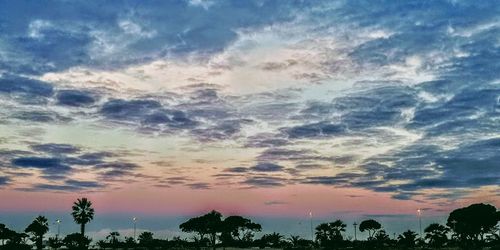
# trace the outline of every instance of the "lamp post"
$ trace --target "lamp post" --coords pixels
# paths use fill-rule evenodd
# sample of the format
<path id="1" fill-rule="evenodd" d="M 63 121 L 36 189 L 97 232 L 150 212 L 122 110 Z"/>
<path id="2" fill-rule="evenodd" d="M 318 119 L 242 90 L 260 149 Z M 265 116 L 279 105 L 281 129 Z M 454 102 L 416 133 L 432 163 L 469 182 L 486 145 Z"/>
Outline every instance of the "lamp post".
<path id="1" fill-rule="evenodd" d="M 422 223 L 421 221 L 422 211 L 419 207 L 419 209 L 417 209 L 417 213 L 419 220 L 419 224 L 420 238 L 422 238 Z"/>
<path id="2" fill-rule="evenodd" d="M 451 223 L 453 228 L 454 234 L 452 235 L 452 239 L 454 235 L 456 239 L 457 237 L 458 239 L 458 236 L 456 230 L 456 226 L 457 222 L 456 220 L 452 220 Z"/>
<path id="3" fill-rule="evenodd" d="M 357 225 L 359 225 L 355 222 L 353 223 L 354 229 L 354 240 L 357 241 Z"/>
<path id="4" fill-rule="evenodd" d="M 57 240 L 60 234 L 60 225 L 61 221 L 62 220 L 58 219 L 56 221 L 57 227 L 57 231 L 56 238 Z"/>
<path id="5" fill-rule="evenodd" d="M 313 215 L 311 210 L 309 213 L 310 220 L 310 224 L 311 238 L 314 243 L 314 239 L 313 226 L 313 220 L 312 222 Z"/>
<path id="6" fill-rule="evenodd" d="M 133 220 L 134 228 L 134 235 L 133 233 L 134 242 L 136 242 L 136 227 L 137 219 L 138 218 L 134 217 L 131 219 Z"/>

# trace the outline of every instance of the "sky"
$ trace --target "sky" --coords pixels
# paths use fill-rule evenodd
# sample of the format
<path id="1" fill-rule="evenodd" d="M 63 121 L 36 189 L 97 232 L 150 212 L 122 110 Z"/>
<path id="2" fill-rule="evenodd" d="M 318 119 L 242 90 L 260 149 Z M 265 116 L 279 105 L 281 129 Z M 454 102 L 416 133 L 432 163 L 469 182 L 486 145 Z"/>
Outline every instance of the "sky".
<path id="1" fill-rule="evenodd" d="M 0 1 L 0 198 L 0 221 L 21 231 L 35 215 L 44 214 L 52 221 L 62 217 L 63 234 L 79 230 L 69 215 L 72 202 L 81 197 L 88 197 L 94 204 L 97 219 L 89 224 L 90 235 L 100 237 L 114 229 L 130 235 L 133 215 L 139 218 L 139 231 L 150 230 L 162 237 L 181 235 L 177 225 L 192 216 L 216 209 L 226 215 L 241 214 L 263 224 L 265 232 L 275 231 L 309 237 L 309 212 L 313 213 L 313 224 L 340 218 L 350 224 L 368 217 L 379 219 L 390 234 L 407 229 L 417 230 L 416 209 L 422 209 L 424 223 L 443 222 L 452 210 L 478 201 L 500 206 L 500 6 L 494 1 L 270 1 L 260 0 L 238 1 L 183 0 L 157 1 Z"/>

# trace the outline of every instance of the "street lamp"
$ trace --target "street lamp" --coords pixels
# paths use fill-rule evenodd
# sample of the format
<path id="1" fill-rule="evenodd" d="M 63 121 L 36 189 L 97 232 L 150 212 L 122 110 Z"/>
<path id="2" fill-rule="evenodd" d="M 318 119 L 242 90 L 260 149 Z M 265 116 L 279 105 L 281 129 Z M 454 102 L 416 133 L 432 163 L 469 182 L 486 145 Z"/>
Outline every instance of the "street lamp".
<path id="1" fill-rule="evenodd" d="M 56 220 L 57 226 L 57 232 L 56 239 L 59 237 L 60 233 L 60 226 L 61 220 L 59 219 Z"/>
<path id="2" fill-rule="evenodd" d="M 458 236 L 456 230 L 456 226 L 457 222 L 456 220 L 452 220 L 451 223 L 453 228 L 454 234 L 452 235 L 452 239 L 454 235 L 456 239 L 457 237 L 458 239 Z"/>
<path id="3" fill-rule="evenodd" d="M 354 229 L 354 240 L 357 241 L 357 228 L 356 228 L 358 224 L 355 222 L 353 223 Z"/>
<path id="4" fill-rule="evenodd" d="M 310 224 L 311 238 L 314 243 L 314 238 L 313 227 L 313 223 L 312 221 L 313 215 L 311 210 L 309 213 L 310 220 Z"/>
<path id="5" fill-rule="evenodd" d="M 422 214 L 422 210 L 419 208 L 417 211 L 418 219 L 419 217 L 419 226 L 420 236 L 422 239 L 422 223 L 421 218 Z"/>
<path id="6" fill-rule="evenodd" d="M 137 219 L 138 218 L 134 217 L 131 219 L 133 220 L 134 228 L 134 233 L 133 238 L 134 236 L 134 242 L 136 242 L 136 227 Z"/>

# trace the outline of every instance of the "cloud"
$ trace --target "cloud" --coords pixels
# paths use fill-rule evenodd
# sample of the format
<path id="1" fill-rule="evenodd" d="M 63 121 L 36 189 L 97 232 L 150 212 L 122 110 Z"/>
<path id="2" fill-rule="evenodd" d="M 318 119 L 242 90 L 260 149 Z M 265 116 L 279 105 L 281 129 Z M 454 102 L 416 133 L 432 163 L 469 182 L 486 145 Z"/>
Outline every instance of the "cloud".
<path id="1" fill-rule="evenodd" d="M 192 189 L 203 190 L 210 189 L 211 187 L 212 186 L 208 183 L 203 182 L 199 182 L 195 183 L 190 183 L 185 185 Z"/>
<path id="2" fill-rule="evenodd" d="M 78 187 L 87 189 L 88 188 L 100 188 L 104 187 L 104 185 L 100 183 L 93 181 L 82 181 L 74 180 L 70 179 L 65 181 L 65 184 L 67 184 L 74 187 Z"/>
<path id="3" fill-rule="evenodd" d="M 56 96 L 59 105 L 62 105 L 76 107 L 87 106 L 95 103 L 96 101 L 95 97 L 91 94 L 88 92 L 76 90 L 59 90 Z"/>
<path id="4" fill-rule="evenodd" d="M 169 54 L 180 55 L 199 51 L 209 53 L 222 50 L 238 37 L 235 31 L 242 28 L 270 24 L 276 21 L 290 19 L 293 15 L 292 4 L 279 5 L 265 2 L 249 2 L 241 5 L 231 2 L 214 4 L 210 1 L 196 1 L 150 3 L 132 7 L 128 4 L 111 2 L 100 4 L 81 2 L 70 4 L 66 2 L 55 2 L 45 5 L 22 2 L 7 6 L 2 6 L 1 16 L 10 21 L 3 25 L 1 38 L 8 51 L 1 57 L 0 68 L 22 74 L 40 74 L 52 71 L 59 71 L 78 66 L 99 67 L 109 67 L 114 68 L 152 60 Z M 46 7 L 47 12 L 26 16 L 20 14 L 24 11 L 37 9 Z M 64 10 L 65 15 L 59 15 L 56 10 Z"/>
<path id="5" fill-rule="evenodd" d="M 69 164 L 80 165 L 87 166 L 103 164 L 105 163 L 106 158 L 117 156 L 117 154 L 110 152 L 102 151 L 104 152 L 92 152 L 84 153 L 76 157 L 68 157 L 64 160 Z"/>
<path id="6" fill-rule="evenodd" d="M 112 169 L 127 170 L 131 170 L 139 168 L 140 166 L 134 163 L 122 162 L 109 162 L 105 163 L 99 164 L 94 167 L 97 169 Z"/>
<path id="7" fill-rule="evenodd" d="M 51 84 L 41 81 L 33 79 L 12 75 L 4 75 L 0 77 L 0 92 L 7 94 L 25 94 L 29 96 L 35 96 L 49 97 L 53 95 L 53 87 Z"/>
<path id="8" fill-rule="evenodd" d="M 284 201 L 272 200 L 274 201 L 268 201 L 264 202 L 264 205 L 269 206 L 276 206 L 289 204 L 288 202 Z"/>
<path id="9" fill-rule="evenodd" d="M 31 148 L 35 151 L 47 153 L 55 155 L 66 154 L 70 154 L 77 153 L 81 149 L 71 144 L 62 144 L 48 143 L 46 144 L 39 144 L 31 145 Z"/>
<path id="10" fill-rule="evenodd" d="M 242 125 L 241 126 L 242 120 L 226 120 L 220 122 L 216 125 L 212 127 L 205 129 L 194 129 L 192 132 L 196 138 L 197 138 L 201 141 L 209 141 L 226 140 L 231 138 L 239 133 L 241 129 Z M 247 121 L 243 121 L 243 123 L 245 122 Z"/>
<path id="11" fill-rule="evenodd" d="M 106 118 L 115 121 L 138 124 L 148 128 L 160 128 L 161 125 L 165 125 L 171 128 L 189 128 L 195 126 L 197 123 L 186 116 L 185 112 L 178 110 L 169 110 L 164 108 L 158 101 L 152 100 L 133 100 L 113 99 L 103 104 L 99 112 Z"/>
<path id="12" fill-rule="evenodd" d="M 278 172 L 283 170 L 285 168 L 283 167 L 272 163 L 262 162 L 264 163 L 259 163 L 256 165 L 250 168 L 250 170 L 258 172 Z"/>
<path id="13" fill-rule="evenodd" d="M 116 153 L 105 151 L 90 152 L 83 148 L 69 144 L 60 144 L 54 143 L 36 144 L 28 143 L 29 148 L 33 151 L 13 150 L 0 150 L 0 166 L 4 169 L 1 171 L 16 187 L 16 189 L 29 192 L 46 191 L 67 191 L 90 190 L 103 190 L 112 182 L 126 181 L 123 178 L 128 177 L 139 180 L 157 181 L 156 177 L 139 173 L 141 167 L 136 164 L 123 161 L 122 159 L 118 160 L 116 157 L 122 156 L 123 152 Z M 32 176 L 40 170 L 37 181 L 28 181 L 33 184 L 29 186 L 23 184 L 25 179 Z M 75 179 L 75 178 L 80 171 L 90 175 L 82 175 Z M 14 172 L 9 170 L 22 171 L 24 172 Z M 44 180 L 50 181 L 46 184 Z M 99 182 L 95 181 L 96 177 Z"/>
<path id="14" fill-rule="evenodd" d="M 245 145 L 246 147 L 265 148 L 284 146 L 290 144 L 292 144 L 288 139 L 280 137 L 277 135 L 270 133 L 259 133 L 259 134 L 252 136 L 247 137 L 247 141 Z"/>
<path id="15" fill-rule="evenodd" d="M 5 186 L 9 184 L 10 180 L 10 178 L 6 176 L 0 176 L 0 187 L 3 186 Z"/>
<path id="16" fill-rule="evenodd" d="M 159 102 L 152 100 L 129 100 L 115 99 L 107 102 L 103 105 L 100 111 L 101 114 L 110 119 L 119 120 L 139 119 L 143 118 L 153 111 L 158 110 L 163 106 Z"/>
<path id="17" fill-rule="evenodd" d="M 38 157 L 22 157 L 11 160 L 13 165 L 18 167 L 31 168 L 41 169 L 48 173 L 56 173 L 67 172 L 71 170 L 71 167 L 63 164 L 60 159 L 56 158 Z"/>
<path id="18" fill-rule="evenodd" d="M 283 130 L 291 139 L 310 138 L 316 138 L 327 137 L 337 135 L 342 135 L 346 129 L 344 125 L 339 124 L 335 124 L 327 122 L 318 122 L 320 123 L 315 123 L 302 125 L 284 129 Z"/>
<path id="19" fill-rule="evenodd" d="M 252 177 L 247 177 L 243 182 L 242 180 L 241 184 L 248 185 L 251 187 L 257 187 L 255 188 L 264 187 L 262 188 L 269 187 L 274 187 L 285 186 L 286 182 L 286 179 L 278 177 L 266 176 L 250 176 Z"/>
<path id="20" fill-rule="evenodd" d="M 100 189 L 105 187 L 105 185 L 96 182 L 90 181 L 79 181 L 70 179 L 65 181 L 64 180 L 64 184 L 47 184 L 43 183 L 39 184 L 35 184 L 30 187 L 26 188 L 19 188 L 19 190 L 31 192 L 51 191 L 66 192 L 71 192 L 84 190 L 88 191 L 91 190 Z"/>
<path id="21" fill-rule="evenodd" d="M 224 169 L 224 172 L 239 173 L 244 173 L 249 171 L 249 168 L 243 167 L 231 167 L 233 168 L 228 168 Z"/>
<path id="22" fill-rule="evenodd" d="M 0 118 L 22 140 L 27 138 L 18 131 L 34 126 L 50 129 L 92 119 L 92 130 L 100 131 L 102 124 L 116 129 L 130 128 L 154 142 L 190 139 L 210 154 L 221 147 L 249 151 L 243 161 L 227 163 L 233 166 L 245 162 L 258 162 L 255 166 L 226 168 L 218 177 L 236 177 L 243 187 L 271 187 L 297 183 L 363 188 L 378 192 L 390 192 L 395 199 L 412 199 L 431 189 L 454 190 L 498 185 L 498 120 L 500 116 L 499 62 L 497 9 L 492 3 L 444 2 L 427 2 L 420 4 L 401 2 L 390 5 L 376 3 L 315 1 L 278 3 L 271 1 L 224 2 L 190 1 L 145 3 L 137 6 L 115 3 L 71 2 L 30 3 L 18 1 L 8 6 L 0 6 L 0 16 L 9 21 L 0 27 Z M 73 178 L 71 169 L 82 169 L 96 175 L 102 183 L 140 178 L 142 167 L 126 160 L 125 153 L 96 152 L 70 145 L 42 143 L 31 146 L 31 152 L 0 152 L 2 167 L 42 171 L 42 178 L 59 182 L 50 186 L 38 183 L 48 190 L 75 190 L 94 183 L 64 183 Z M 203 183 L 194 178 L 163 179 L 158 185 L 193 185 Z M 20 15 L 27 10 L 47 9 L 30 15 Z M 280 175 L 293 175 L 297 180 L 288 180 Z M 259 176 L 259 172 L 281 176 Z M 404 13 L 404 20 L 394 13 Z"/>
<path id="23" fill-rule="evenodd" d="M 62 116 L 57 113 L 49 111 L 23 111 L 15 113 L 10 117 L 20 120 L 32 122 L 44 123 L 48 123 L 67 122 L 71 121 L 72 119 L 68 117 Z"/>

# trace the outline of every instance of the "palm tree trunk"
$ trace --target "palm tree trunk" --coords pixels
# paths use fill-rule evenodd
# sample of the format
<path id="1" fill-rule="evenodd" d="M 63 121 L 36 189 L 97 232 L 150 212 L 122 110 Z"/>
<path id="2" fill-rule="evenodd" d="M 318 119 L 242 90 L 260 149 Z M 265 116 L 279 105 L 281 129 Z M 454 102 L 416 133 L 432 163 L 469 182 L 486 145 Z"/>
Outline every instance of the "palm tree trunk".
<path id="1" fill-rule="evenodd" d="M 38 250 L 42 250 L 43 248 L 43 236 L 38 236 L 37 241 L 37 248 Z"/>
<path id="2" fill-rule="evenodd" d="M 81 226 L 80 230 L 81 228 L 81 232 L 82 238 L 85 234 L 85 223 L 82 223 Z"/>

